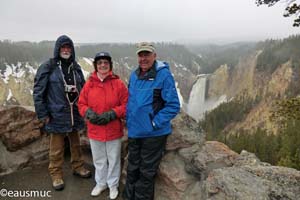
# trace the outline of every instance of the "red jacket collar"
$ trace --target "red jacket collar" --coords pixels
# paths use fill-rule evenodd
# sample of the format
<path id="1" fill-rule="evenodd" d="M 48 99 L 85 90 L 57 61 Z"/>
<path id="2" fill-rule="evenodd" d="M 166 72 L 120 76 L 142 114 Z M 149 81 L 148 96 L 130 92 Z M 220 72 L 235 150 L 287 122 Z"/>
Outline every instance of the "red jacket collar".
<path id="1" fill-rule="evenodd" d="M 105 81 L 113 79 L 119 79 L 119 76 L 112 73 L 114 72 L 110 71 L 109 74 L 104 80 Z M 90 77 L 89 79 L 92 81 L 100 82 L 100 80 L 97 75 L 97 73 L 95 70 Z"/>

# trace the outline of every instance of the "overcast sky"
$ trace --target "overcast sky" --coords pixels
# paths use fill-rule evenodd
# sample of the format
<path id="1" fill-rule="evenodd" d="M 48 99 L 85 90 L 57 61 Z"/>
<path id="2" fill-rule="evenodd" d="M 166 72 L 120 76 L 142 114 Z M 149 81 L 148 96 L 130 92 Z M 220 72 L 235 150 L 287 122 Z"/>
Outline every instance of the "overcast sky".
<path id="1" fill-rule="evenodd" d="M 155 42 L 164 41 L 188 42 L 195 41 L 208 42 L 229 40 L 230 41 L 260 40 L 268 38 L 282 38 L 300 32 L 300 28 L 296 28 L 292 27 L 293 18 L 285 18 L 282 16 L 285 4 L 281 3 L 272 7 L 263 6 L 257 7 L 254 0 L 134 0 L 16 0 L 0 0 L 0 40 L 6 39 L 10 39 L 14 41 L 27 40 L 31 41 L 54 40 L 61 34 L 67 34 L 76 42 L 128 42 L 151 41 Z"/>

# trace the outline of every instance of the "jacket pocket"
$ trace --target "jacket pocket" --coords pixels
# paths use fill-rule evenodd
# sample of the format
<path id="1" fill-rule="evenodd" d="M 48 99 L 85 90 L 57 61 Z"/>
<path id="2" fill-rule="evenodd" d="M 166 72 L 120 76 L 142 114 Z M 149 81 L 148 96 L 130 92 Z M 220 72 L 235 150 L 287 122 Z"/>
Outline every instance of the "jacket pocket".
<path id="1" fill-rule="evenodd" d="M 70 112 L 67 112 L 67 108 L 63 105 L 49 105 L 48 108 L 50 115 L 50 120 L 49 125 L 52 125 L 65 126 L 68 121 L 70 121 Z"/>
<path id="2" fill-rule="evenodd" d="M 144 113 L 138 112 L 132 118 L 131 124 L 132 124 L 134 129 L 136 130 L 138 136 L 139 134 L 144 135 L 150 133 L 153 131 L 152 120 L 151 122 L 150 116 L 151 114 L 147 112 L 142 112 Z"/>

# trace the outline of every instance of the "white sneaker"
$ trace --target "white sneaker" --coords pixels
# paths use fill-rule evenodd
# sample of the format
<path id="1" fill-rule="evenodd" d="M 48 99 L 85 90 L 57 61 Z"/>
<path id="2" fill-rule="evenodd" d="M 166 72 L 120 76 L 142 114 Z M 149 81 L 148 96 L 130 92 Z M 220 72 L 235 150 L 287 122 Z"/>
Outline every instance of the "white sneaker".
<path id="1" fill-rule="evenodd" d="M 91 193 L 91 196 L 97 196 L 101 194 L 101 192 L 102 192 L 108 187 L 106 186 L 96 185 L 93 189 Z"/>
<path id="2" fill-rule="evenodd" d="M 117 198 L 118 194 L 118 188 L 116 187 L 112 187 L 111 189 L 110 187 L 109 195 L 110 199 L 113 200 Z"/>

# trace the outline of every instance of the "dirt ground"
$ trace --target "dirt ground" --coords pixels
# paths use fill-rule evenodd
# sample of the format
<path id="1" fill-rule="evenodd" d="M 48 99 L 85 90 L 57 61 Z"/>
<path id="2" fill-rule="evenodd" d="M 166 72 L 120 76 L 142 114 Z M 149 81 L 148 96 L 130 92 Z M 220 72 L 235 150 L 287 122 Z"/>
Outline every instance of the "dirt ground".
<path id="1" fill-rule="evenodd" d="M 64 163 L 63 169 L 65 186 L 64 190 L 60 191 L 55 191 L 52 187 L 51 179 L 48 173 L 48 163 L 41 165 L 35 166 L 32 168 L 23 169 L 11 174 L 4 176 L 0 177 L 0 195 L 1 193 L 0 199 L 6 200 L 11 199 L 13 200 L 18 199 L 31 199 L 36 200 L 40 199 L 71 200 L 104 200 L 109 199 L 109 191 L 107 190 L 103 192 L 100 196 L 96 197 L 90 196 L 90 193 L 93 188 L 95 184 L 94 175 L 94 169 L 89 158 L 86 160 L 89 160 L 86 165 L 87 168 L 91 170 L 93 174 L 92 178 L 86 179 L 81 178 L 73 175 L 71 169 L 69 159 L 68 157 Z M 9 197 L 8 196 L 4 197 L 2 196 L 3 189 L 14 192 L 17 191 L 25 192 L 30 191 L 40 191 L 42 196 L 48 194 L 52 197 Z M 123 187 L 121 184 L 119 190 L 122 191 Z M 122 199 L 119 193 L 118 200 Z"/>

